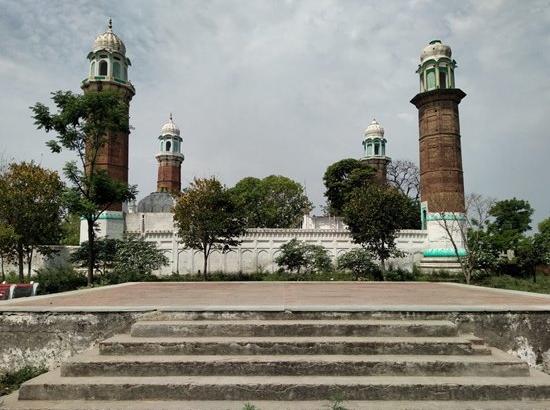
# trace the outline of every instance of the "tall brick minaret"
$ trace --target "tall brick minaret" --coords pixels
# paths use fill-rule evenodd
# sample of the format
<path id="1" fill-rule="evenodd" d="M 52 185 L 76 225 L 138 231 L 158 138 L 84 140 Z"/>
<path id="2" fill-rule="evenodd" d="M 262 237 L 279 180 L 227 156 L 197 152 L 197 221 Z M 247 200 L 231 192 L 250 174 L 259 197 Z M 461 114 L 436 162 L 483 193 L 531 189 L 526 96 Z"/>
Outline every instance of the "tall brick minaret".
<path id="1" fill-rule="evenodd" d="M 82 82 L 81 88 L 86 93 L 92 93 L 104 90 L 115 90 L 126 103 L 129 111 L 129 104 L 135 93 L 135 88 L 128 79 L 128 68 L 131 64 L 129 58 L 126 57 L 126 48 L 123 42 L 112 30 L 112 21 L 109 20 L 108 28 L 105 32 L 97 36 L 94 42 L 92 51 L 86 56 L 90 62 L 88 77 Z M 116 132 L 105 135 L 106 141 L 98 153 L 96 165 L 100 169 L 104 169 L 114 179 L 128 184 L 129 146 L 129 132 Z M 113 203 L 100 217 L 98 221 L 98 236 L 121 237 L 124 227 L 123 203 Z M 81 224 L 81 240 L 87 240 L 86 227 Z"/>
<path id="2" fill-rule="evenodd" d="M 420 180 L 420 190 L 423 228 L 428 230 L 428 247 L 423 256 L 430 258 L 438 258 L 448 264 L 456 254 L 447 234 L 442 231 L 443 219 L 450 225 L 458 223 L 464 219 L 465 207 L 459 116 L 459 104 L 466 94 L 455 86 L 454 72 L 456 67 L 456 61 L 452 59 L 451 48 L 437 39 L 429 43 L 421 53 L 420 62 L 417 72 L 420 77 L 420 92 L 410 101 L 418 108 L 419 116 Z M 459 255 L 464 254 L 463 242 L 456 228 L 453 237 L 459 246 Z"/>
<path id="3" fill-rule="evenodd" d="M 363 142 L 364 156 L 362 159 L 364 161 L 375 170 L 374 180 L 381 185 L 386 184 L 387 180 L 387 167 L 391 159 L 386 156 L 386 141 L 384 128 L 374 119 L 365 130 Z"/>
<path id="4" fill-rule="evenodd" d="M 158 164 L 157 192 L 162 192 L 179 193 L 181 190 L 181 167 L 184 157 L 181 151 L 183 141 L 180 135 L 180 130 L 173 121 L 172 114 L 170 114 L 169 121 L 163 126 L 159 137 L 160 143 L 160 150 L 156 157 Z"/>

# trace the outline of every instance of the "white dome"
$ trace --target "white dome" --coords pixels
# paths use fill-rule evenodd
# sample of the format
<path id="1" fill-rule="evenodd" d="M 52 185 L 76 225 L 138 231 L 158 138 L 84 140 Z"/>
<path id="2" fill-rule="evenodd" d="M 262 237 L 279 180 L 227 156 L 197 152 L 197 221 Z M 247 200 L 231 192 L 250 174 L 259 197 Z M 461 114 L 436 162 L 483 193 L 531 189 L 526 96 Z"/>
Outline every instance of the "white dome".
<path id="1" fill-rule="evenodd" d="M 121 39 L 117 35 L 113 33 L 112 28 L 112 22 L 110 18 L 109 25 L 107 31 L 97 36 L 94 42 L 93 49 L 94 52 L 101 50 L 106 50 L 110 52 L 117 52 L 125 56 L 126 50 L 125 45 Z"/>
<path id="2" fill-rule="evenodd" d="M 443 57 L 451 58 L 452 52 L 450 46 L 444 44 L 439 40 L 433 40 L 425 47 L 421 53 L 420 59 L 421 63 L 422 63 L 428 59 L 433 58 L 437 59 Z"/>
<path id="3" fill-rule="evenodd" d="M 366 129 L 365 132 L 365 137 L 370 138 L 376 138 L 374 137 L 384 138 L 384 128 L 375 120 L 377 119 L 373 119 L 373 120 Z"/>
<path id="4" fill-rule="evenodd" d="M 180 130 L 177 125 L 173 122 L 172 114 L 170 114 L 170 117 L 168 122 L 162 126 L 161 131 L 161 135 L 174 135 L 179 136 L 180 134 Z"/>

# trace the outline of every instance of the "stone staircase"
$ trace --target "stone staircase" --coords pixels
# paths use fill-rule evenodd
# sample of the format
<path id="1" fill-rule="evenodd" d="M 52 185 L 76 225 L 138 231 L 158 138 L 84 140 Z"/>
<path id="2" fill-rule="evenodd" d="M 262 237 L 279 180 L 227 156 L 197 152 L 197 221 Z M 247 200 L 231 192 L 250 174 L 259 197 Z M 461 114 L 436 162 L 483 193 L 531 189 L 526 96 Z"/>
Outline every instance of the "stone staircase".
<path id="1" fill-rule="evenodd" d="M 17 394 L 6 397 L 1 408 L 20 409 L 242 409 L 248 401 L 259 409 L 328 409 L 331 398 L 342 398 L 345 409 L 546 409 L 550 408 L 550 376 L 529 369 L 526 364 L 501 351 L 487 347 L 482 340 L 472 335 L 459 335 L 455 324 L 445 320 L 406 320 L 390 316 L 290 314 L 216 314 L 163 313 L 133 324 L 130 334 L 118 335 L 103 341 L 95 349 L 71 358 L 58 369 L 24 383 Z"/>

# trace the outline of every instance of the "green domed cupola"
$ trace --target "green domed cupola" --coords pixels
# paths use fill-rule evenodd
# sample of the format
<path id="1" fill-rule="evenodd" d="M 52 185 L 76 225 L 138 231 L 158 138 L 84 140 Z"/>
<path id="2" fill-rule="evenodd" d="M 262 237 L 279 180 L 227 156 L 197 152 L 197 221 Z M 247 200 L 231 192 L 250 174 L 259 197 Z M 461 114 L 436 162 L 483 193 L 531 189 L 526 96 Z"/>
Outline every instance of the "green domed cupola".
<path id="1" fill-rule="evenodd" d="M 456 61 L 452 59 L 452 52 L 450 47 L 444 44 L 439 40 L 432 40 L 423 50 L 420 57 L 420 63 L 417 72 L 420 78 L 420 93 L 437 89 L 455 88 L 454 73 L 456 66 Z"/>

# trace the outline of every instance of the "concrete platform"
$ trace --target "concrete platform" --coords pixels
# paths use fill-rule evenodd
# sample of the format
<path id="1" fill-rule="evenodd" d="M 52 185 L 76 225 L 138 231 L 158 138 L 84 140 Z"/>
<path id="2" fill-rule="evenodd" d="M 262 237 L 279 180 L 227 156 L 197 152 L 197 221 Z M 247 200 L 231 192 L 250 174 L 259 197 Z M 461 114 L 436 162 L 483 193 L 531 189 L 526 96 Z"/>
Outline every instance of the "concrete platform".
<path id="1" fill-rule="evenodd" d="M 0 312 L 41 312 L 45 311 L 60 312 L 118 312 L 179 311 L 400 311 L 455 312 L 550 311 L 550 295 L 496 289 L 449 283 L 409 282 L 158 282 L 154 283 L 131 283 L 0 302 Z"/>

